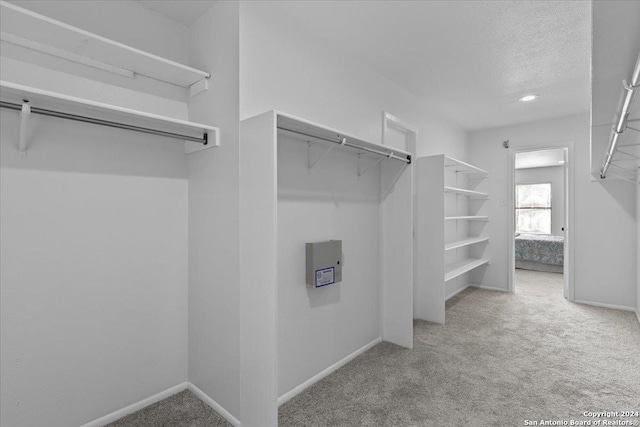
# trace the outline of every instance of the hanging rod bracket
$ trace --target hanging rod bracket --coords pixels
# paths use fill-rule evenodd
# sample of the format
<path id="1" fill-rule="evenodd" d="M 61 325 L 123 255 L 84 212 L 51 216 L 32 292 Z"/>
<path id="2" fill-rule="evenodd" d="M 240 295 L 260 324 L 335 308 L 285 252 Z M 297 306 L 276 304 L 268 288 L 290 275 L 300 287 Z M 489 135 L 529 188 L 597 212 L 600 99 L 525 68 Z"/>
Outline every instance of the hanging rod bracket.
<path id="1" fill-rule="evenodd" d="M 23 157 L 27 155 L 27 137 L 28 123 L 31 116 L 31 106 L 28 100 L 24 99 L 20 111 L 20 119 L 19 136 L 17 148 L 18 154 L 19 156 Z"/>
<path id="2" fill-rule="evenodd" d="M 624 88 L 628 91 L 634 91 L 640 88 L 640 83 L 635 85 L 631 84 L 630 84 L 625 80 L 623 80 L 622 83 Z"/>
<path id="3" fill-rule="evenodd" d="M 208 90 L 209 89 L 209 85 L 208 78 L 204 78 L 189 86 L 189 93 L 191 97 L 192 97 L 200 93 Z"/>

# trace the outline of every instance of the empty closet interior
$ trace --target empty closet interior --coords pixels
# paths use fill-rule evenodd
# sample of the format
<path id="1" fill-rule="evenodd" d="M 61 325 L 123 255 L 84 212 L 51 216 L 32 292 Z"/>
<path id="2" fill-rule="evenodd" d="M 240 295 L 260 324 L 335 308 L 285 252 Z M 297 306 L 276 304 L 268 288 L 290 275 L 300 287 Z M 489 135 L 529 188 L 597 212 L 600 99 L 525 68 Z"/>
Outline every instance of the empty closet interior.
<path id="1" fill-rule="evenodd" d="M 225 90 L 237 86 L 237 57 L 220 25 L 233 17 L 233 6 L 220 4 L 191 29 L 155 15 L 133 2 L 75 2 L 61 6 L 56 2 L 38 3 L 38 13 L 1 1 L 2 30 L 0 143 L 1 242 L 2 426 L 106 424 L 133 403 L 169 395 L 187 387 L 187 382 L 215 399 L 234 416 L 239 418 L 238 359 L 239 310 L 237 286 L 228 278 L 237 276 L 237 232 L 230 228 L 237 219 L 238 183 L 238 111 L 229 108 Z M 120 25 L 103 27 L 114 39 L 88 32 L 84 26 L 98 27 L 100 19 Z M 198 37 L 206 33 L 213 41 L 200 43 Z M 138 37 L 138 27 L 145 27 L 145 38 Z"/>
<path id="2" fill-rule="evenodd" d="M 271 396 L 271 407 L 256 416 L 272 418 L 277 416 L 277 407 L 311 384 L 381 340 L 412 348 L 412 194 L 411 155 L 403 151 L 364 141 L 329 128 L 282 113 L 273 111 L 243 121 L 241 125 L 241 267 L 242 282 L 251 293 L 243 296 L 243 303 L 252 316 L 247 339 L 253 342 L 259 338 L 269 352 L 245 356 L 253 358 L 273 373 L 259 385 L 263 396 Z M 322 287 L 305 285 L 305 244 L 339 239 L 342 243 L 342 281 Z"/>

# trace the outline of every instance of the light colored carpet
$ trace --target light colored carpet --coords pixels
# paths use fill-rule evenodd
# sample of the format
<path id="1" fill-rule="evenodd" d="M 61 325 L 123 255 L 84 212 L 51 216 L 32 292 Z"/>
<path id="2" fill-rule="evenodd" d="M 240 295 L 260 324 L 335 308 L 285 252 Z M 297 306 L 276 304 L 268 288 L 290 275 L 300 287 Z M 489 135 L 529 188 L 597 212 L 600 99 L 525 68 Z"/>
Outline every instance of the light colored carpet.
<path id="1" fill-rule="evenodd" d="M 580 415 L 585 411 L 640 410 L 640 327 L 634 313 L 568 303 L 562 296 L 562 274 L 516 271 L 516 294 L 469 288 L 447 302 L 446 326 L 417 321 L 415 327 L 414 351 L 386 343 L 380 344 L 282 406 L 279 412 L 279 426 L 523 426 L 525 420 L 586 419 Z"/>
<path id="2" fill-rule="evenodd" d="M 231 425 L 216 412 L 188 390 L 186 390 L 175 395 L 147 407 L 104 427 L 226 427 Z"/>
<path id="3" fill-rule="evenodd" d="M 585 411 L 640 410 L 640 327 L 634 313 L 568 303 L 562 296 L 562 274 L 516 270 L 516 294 L 469 288 L 447 302 L 446 325 L 438 325 L 421 321 L 415 321 L 414 351 L 386 343 L 380 344 L 280 407 L 278 425 L 299 427 L 344 426 L 420 426 L 424 427 L 471 426 L 481 427 L 524 426 L 524 421 L 588 419 L 580 415 Z M 190 392 L 183 392 L 118 421 L 110 427 L 193 427 L 230 425 Z"/>

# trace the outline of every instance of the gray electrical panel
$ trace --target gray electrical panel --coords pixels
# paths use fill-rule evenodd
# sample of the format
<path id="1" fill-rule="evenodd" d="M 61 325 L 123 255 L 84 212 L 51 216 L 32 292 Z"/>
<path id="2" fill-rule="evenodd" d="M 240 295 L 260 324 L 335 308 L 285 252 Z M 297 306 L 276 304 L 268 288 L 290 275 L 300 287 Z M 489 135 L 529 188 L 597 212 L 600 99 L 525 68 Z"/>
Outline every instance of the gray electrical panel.
<path id="1" fill-rule="evenodd" d="M 326 286 L 342 281 L 342 240 L 332 240 L 330 241 L 311 243 L 306 243 L 306 284 L 315 288 Z"/>

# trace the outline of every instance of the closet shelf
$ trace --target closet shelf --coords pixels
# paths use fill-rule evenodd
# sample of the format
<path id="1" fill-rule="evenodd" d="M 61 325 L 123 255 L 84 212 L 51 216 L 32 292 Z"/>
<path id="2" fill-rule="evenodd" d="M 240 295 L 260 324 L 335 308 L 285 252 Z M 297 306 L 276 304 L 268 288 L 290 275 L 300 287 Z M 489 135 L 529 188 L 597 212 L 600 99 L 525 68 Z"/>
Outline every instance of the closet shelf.
<path id="1" fill-rule="evenodd" d="M 489 216 L 449 216 L 451 217 L 446 217 L 443 219 L 448 220 L 472 220 L 485 221 L 489 220 Z"/>
<path id="2" fill-rule="evenodd" d="M 477 167 L 453 158 L 445 156 L 444 159 L 444 166 L 449 170 L 465 174 L 471 177 L 483 178 L 489 176 L 487 171 Z"/>
<path id="3" fill-rule="evenodd" d="M 469 196 L 470 198 L 487 199 L 489 194 L 485 193 L 464 189 L 452 187 L 445 186 L 444 189 L 445 193 L 453 193 L 458 195 Z"/>
<path id="4" fill-rule="evenodd" d="M 319 125 L 315 123 L 286 114 L 279 112 L 277 114 L 277 130 L 289 133 L 304 141 L 323 141 L 333 143 L 321 158 L 335 147 L 342 146 L 356 150 L 359 152 L 366 152 L 374 154 L 381 157 L 400 161 L 407 164 L 411 164 L 412 160 L 411 153 L 391 147 L 363 140 Z M 319 159 L 309 165 L 310 170 Z"/>
<path id="5" fill-rule="evenodd" d="M 489 237 L 477 237 L 473 238 L 470 238 L 462 240 L 452 242 L 445 245 L 445 251 L 451 250 L 483 242 L 489 241 Z"/>
<path id="6" fill-rule="evenodd" d="M 25 103 L 32 114 L 40 114 L 121 128 L 166 136 L 174 138 L 197 142 L 204 146 L 219 146 L 219 129 L 211 126 L 163 116 L 80 98 L 0 80 L 0 96 L 2 107 L 17 110 L 22 110 L 21 118 L 25 122 L 30 114 L 25 114 Z M 22 153 L 25 148 L 23 144 L 19 149 Z M 24 137 L 24 133 L 20 133 L 21 142 Z M 197 150 L 186 150 L 189 152 Z"/>
<path id="7" fill-rule="evenodd" d="M 484 259 L 468 258 L 445 266 L 445 276 L 444 280 L 447 281 L 451 280 L 461 275 L 482 265 L 489 263 L 489 259 Z"/>
<path id="8" fill-rule="evenodd" d="M 1 39 L 6 42 L 83 64 L 89 66 L 132 78 L 139 75 L 187 88 L 200 81 L 210 77 L 209 73 L 176 62 L 126 45 L 36 13 L 1 0 L 0 5 L 0 26 L 2 30 Z"/>

